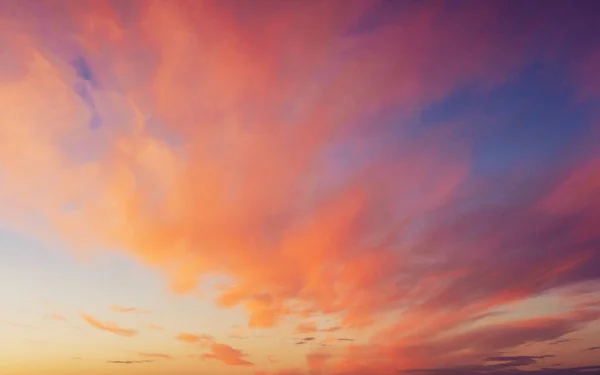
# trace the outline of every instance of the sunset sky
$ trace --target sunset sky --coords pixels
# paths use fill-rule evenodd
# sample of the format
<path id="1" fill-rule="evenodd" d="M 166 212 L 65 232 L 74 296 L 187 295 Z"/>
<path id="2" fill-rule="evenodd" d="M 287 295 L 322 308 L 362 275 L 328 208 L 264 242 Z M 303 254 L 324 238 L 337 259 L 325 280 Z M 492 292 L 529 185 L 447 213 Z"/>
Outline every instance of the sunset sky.
<path id="1" fill-rule="evenodd" d="M 600 0 L 0 0 L 0 375 L 600 375 Z"/>

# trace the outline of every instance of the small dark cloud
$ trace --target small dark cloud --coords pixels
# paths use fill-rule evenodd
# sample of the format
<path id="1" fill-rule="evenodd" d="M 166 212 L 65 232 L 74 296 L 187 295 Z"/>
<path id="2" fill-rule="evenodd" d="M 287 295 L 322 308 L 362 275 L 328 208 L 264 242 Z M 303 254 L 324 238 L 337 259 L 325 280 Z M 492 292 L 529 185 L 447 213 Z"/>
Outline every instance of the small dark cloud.
<path id="1" fill-rule="evenodd" d="M 72 65 L 74 68 L 78 77 L 85 81 L 92 83 L 95 81 L 94 76 L 90 67 L 87 61 L 84 57 L 80 56 L 73 60 Z"/>
<path id="2" fill-rule="evenodd" d="M 540 356 L 504 356 L 490 357 L 485 359 L 486 362 L 499 362 L 492 365 L 486 365 L 486 367 L 490 367 L 492 369 L 497 369 L 514 367 L 525 366 L 529 365 L 536 364 L 538 360 L 542 359 L 556 357 L 553 355 L 544 355 Z"/>
<path id="3" fill-rule="evenodd" d="M 559 339 L 561 340 L 556 340 L 549 343 L 551 345 L 556 345 L 562 343 L 573 341 L 572 339 Z"/>
<path id="4" fill-rule="evenodd" d="M 315 339 L 315 337 L 306 337 L 301 340 L 307 342 L 310 341 L 314 341 Z"/>
<path id="5" fill-rule="evenodd" d="M 154 362 L 151 360 L 128 360 L 122 361 L 116 360 L 118 361 L 107 361 L 107 363 L 116 364 L 134 364 L 147 363 Z"/>
<path id="6" fill-rule="evenodd" d="M 587 349 L 589 351 L 600 350 L 600 346 L 594 346 L 596 347 L 591 347 Z"/>
<path id="7" fill-rule="evenodd" d="M 296 345 L 302 345 L 306 343 L 307 342 L 301 341 L 300 342 L 296 342 L 295 346 Z"/>
<path id="8" fill-rule="evenodd" d="M 348 338 L 338 338 L 337 341 L 354 341 L 354 339 Z"/>
<path id="9" fill-rule="evenodd" d="M 492 370 L 484 368 L 486 366 L 469 366 L 449 368 L 438 368 L 418 370 L 401 371 L 400 374 L 439 375 L 487 375 L 491 374 L 496 375 L 600 375 L 600 365 L 598 366 L 573 367 L 569 368 L 556 368 L 556 365 L 551 368 L 543 368 L 535 370 L 529 370 L 525 371 L 514 368 L 507 368 L 496 370 Z"/>

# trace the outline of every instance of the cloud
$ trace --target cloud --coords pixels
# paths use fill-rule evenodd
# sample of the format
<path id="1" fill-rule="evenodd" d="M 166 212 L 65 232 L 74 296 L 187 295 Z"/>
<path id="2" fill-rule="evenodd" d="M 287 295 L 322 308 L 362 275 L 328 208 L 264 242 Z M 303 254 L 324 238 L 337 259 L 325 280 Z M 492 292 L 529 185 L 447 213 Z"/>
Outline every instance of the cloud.
<path id="1" fill-rule="evenodd" d="M 294 330 L 293 334 L 308 334 L 318 332 L 318 330 L 315 322 L 303 322 L 298 325 Z"/>
<path id="2" fill-rule="evenodd" d="M 461 375 L 474 375 L 487 374 L 491 373 L 501 375 L 518 374 L 543 375 L 558 374 L 565 375 L 588 374 L 600 374 L 600 366 L 561 367 L 555 367 L 558 365 L 552 365 L 552 368 L 545 368 L 521 370 L 519 367 L 536 363 L 540 357 L 521 356 L 514 359 L 509 359 L 499 364 L 491 364 L 463 366 L 459 367 L 424 369 L 402 371 L 401 374 L 412 374 L 429 375 L 438 374 Z"/>
<path id="3" fill-rule="evenodd" d="M 174 291 L 190 291 L 201 273 L 221 272 L 238 281 L 218 298 L 222 306 L 244 305 L 252 327 L 271 326 L 294 311 L 288 306 L 293 299 L 316 311 L 345 312 L 349 321 L 368 322 L 373 313 L 390 308 L 389 296 L 369 296 L 371 290 L 381 289 L 386 295 L 390 276 L 400 259 L 388 247 L 371 255 L 368 248 L 346 251 L 346 243 L 364 243 L 367 237 L 383 237 L 398 229 L 401 219 L 389 211 L 390 224 L 382 227 L 372 221 L 386 212 L 384 202 L 400 191 L 410 193 L 420 190 L 422 204 L 410 208 L 417 213 L 443 205 L 463 177 L 467 167 L 461 157 L 449 158 L 437 141 L 408 141 L 404 156 L 419 161 L 420 165 L 390 160 L 398 145 L 385 146 L 388 128 L 374 128 L 372 141 L 362 142 L 362 129 L 351 126 L 354 121 L 366 121 L 390 105 L 402 103 L 407 114 L 452 91 L 456 85 L 472 81 L 467 71 L 484 80 L 513 64 L 489 55 L 498 37 L 488 29 L 489 40 L 474 42 L 472 53 L 454 53 L 445 71 L 421 73 L 423 62 L 441 59 L 436 34 L 444 31 L 449 44 L 462 45 L 470 33 L 463 21 L 474 12 L 487 15 L 495 9 L 462 10 L 444 26 L 433 23 L 439 10 L 421 6 L 399 24 L 422 33 L 425 48 L 414 48 L 412 53 L 389 48 L 388 41 L 413 49 L 409 34 L 389 25 L 373 33 L 352 35 L 348 51 L 333 50 L 330 43 L 346 33 L 364 9 L 364 5 L 343 6 L 335 2 L 316 6 L 292 5 L 266 9 L 248 22 L 261 26 L 257 30 L 237 21 L 229 7 L 207 4 L 199 14 L 193 7 L 159 4 L 138 13 L 143 19 L 132 25 L 145 39 L 144 47 L 127 38 L 119 20 L 110 20 L 110 13 L 98 16 L 83 10 L 62 13 L 48 8 L 50 25 L 65 17 L 94 18 L 105 25 L 104 34 L 96 34 L 76 21 L 67 35 L 78 34 L 87 65 L 72 68 L 73 51 L 58 51 L 59 58 L 68 55 L 68 66 L 55 66 L 39 52 L 47 37 L 29 29 L 33 61 L 21 85 L 28 98 L 53 97 L 55 102 L 28 101 L 32 107 L 53 108 L 71 128 L 53 127 L 29 141 L 23 162 L 70 177 L 47 194 L 58 198 L 49 202 L 30 201 L 31 207 L 43 207 L 47 224 L 84 246 L 87 238 L 96 245 L 107 241 L 129 250 L 134 257 L 168 274 Z M 109 124 L 111 118 L 131 120 L 124 129 L 106 126 L 99 133 L 75 126 L 97 113 Z M 93 111 L 69 85 L 92 76 L 99 85 L 87 89 L 97 103 Z M 32 174 L 23 179 L 14 171 L 14 188 L 24 192 L 32 191 L 50 176 Z M 40 118 L 19 118 L 24 114 L 10 112 L 9 122 L 25 122 L 24 131 L 32 136 Z M 292 134 L 272 125 L 282 106 L 290 107 L 282 121 L 295 124 Z M 255 129 L 240 127 L 241 122 L 210 114 L 226 107 L 236 118 L 247 118 Z M 219 44 L 207 35 L 222 34 L 224 40 L 239 40 L 226 48 L 210 48 L 210 57 L 202 46 Z M 226 143 L 230 154 L 223 158 L 205 150 L 210 143 Z M 75 131 L 82 141 L 62 149 L 55 146 Z M 313 31 L 299 34 L 293 43 L 275 36 L 300 29 Z M 149 114 L 163 126 L 161 138 L 148 128 Z M 357 170 L 349 170 L 336 155 L 341 152 L 356 161 Z M 243 180 L 249 187 L 241 194 L 221 194 L 237 184 Z M 107 91 L 118 87 L 123 96 L 116 103 L 105 96 Z M 180 157 L 179 143 L 184 139 L 186 149 L 199 151 L 188 158 Z M 202 66 L 190 65 L 191 55 L 203 50 Z M 36 85 L 42 75 L 53 75 L 42 92 Z M 146 92 L 153 108 L 142 108 L 139 92 Z M 185 105 L 197 97 L 211 97 L 212 103 Z M 195 125 L 199 119 L 215 124 L 200 131 Z M 337 265 L 346 267 L 343 277 L 334 282 Z M 81 150 L 80 144 L 94 140 L 94 150 Z M 384 271 L 378 276 L 356 277 L 379 268 Z M 136 57 L 141 54 L 164 56 L 160 61 Z M 66 202 L 81 208 L 75 211 L 60 210 Z M 186 222 L 197 222 L 201 230 L 189 231 Z M 134 189 L 141 179 L 150 181 L 143 190 Z M 282 80 L 276 73 L 284 69 L 292 79 Z M 210 26 L 188 17 L 211 18 Z M 225 257 L 225 249 L 236 248 L 235 257 Z M 434 176 L 421 171 L 433 169 L 445 171 Z M 173 40 L 190 45 L 184 53 Z M 186 248 L 212 248 L 199 254 Z M 67 37 L 57 30 L 55 43 Z M 108 46 L 119 54 L 101 54 Z M 267 132 L 270 137 L 257 139 L 257 132 Z M 224 68 L 218 61 L 238 61 Z M 18 14 L 26 18 L 30 16 L 26 8 Z M 47 95 L 60 89 L 64 96 Z M 188 180 L 191 172 L 202 180 Z M 151 220 L 160 216 L 170 223 Z M 313 189 L 309 180 L 320 181 Z M 259 30 L 268 30 L 268 40 Z M 308 27 L 318 20 L 319 28 Z M 313 265 L 324 264 L 318 272 Z M 182 25 L 173 31 L 172 23 Z M 201 214 L 194 208 L 204 206 Z M 265 111 L 253 111 L 264 105 Z"/>
<path id="4" fill-rule="evenodd" d="M 561 340 L 556 340 L 552 342 L 548 343 L 551 345 L 556 345 L 567 342 L 573 341 L 573 339 L 559 339 Z"/>
<path id="5" fill-rule="evenodd" d="M 551 358 L 556 357 L 553 355 L 544 355 L 540 356 L 510 356 L 490 357 L 485 359 L 485 362 L 493 362 L 496 364 L 485 365 L 491 369 L 496 369 L 500 368 L 513 367 L 526 366 L 530 365 L 535 364 L 541 359 Z"/>
<path id="6" fill-rule="evenodd" d="M 294 335 L 301 334 L 308 334 L 320 332 L 329 333 L 337 332 L 343 328 L 340 326 L 333 326 L 322 329 L 319 329 L 314 321 L 309 321 L 307 322 L 302 322 L 296 326 L 293 332 Z"/>
<path id="7" fill-rule="evenodd" d="M 598 347 L 593 347 L 587 348 L 587 350 L 592 351 L 596 350 L 600 350 L 600 346 L 596 346 Z"/>
<path id="8" fill-rule="evenodd" d="M 110 309 L 117 312 L 128 313 L 133 312 L 143 314 L 149 313 L 151 311 L 142 310 L 132 307 L 131 307 L 110 306 L 109 307 Z"/>
<path id="9" fill-rule="evenodd" d="M 227 365 L 232 366 L 253 366 L 254 364 L 244 359 L 246 356 L 246 354 L 239 350 L 235 349 L 228 345 L 224 344 L 220 344 L 215 342 L 211 344 L 210 348 L 210 352 L 202 355 L 201 357 L 204 359 L 213 359 L 221 362 Z"/>
<path id="10" fill-rule="evenodd" d="M 504 108 L 513 96 L 514 82 L 538 63 L 551 72 L 566 70 L 565 77 L 551 79 L 597 101 L 597 12 L 568 2 L 522 6 L 517 2 L 475 2 L 447 7 L 445 2 L 417 2 L 397 11 L 386 1 L 372 9 L 367 2 L 292 2 L 239 15 L 239 10 L 221 2 L 135 3 L 126 22 L 109 2 L 90 2 L 74 8 L 39 0 L 35 7 L 1 4 L 0 43 L 7 57 L 0 62 L 0 100 L 6 105 L 0 116 L 0 213 L 9 226 L 79 250 L 121 249 L 137 261 L 166 275 L 173 293 L 191 292 L 204 275 L 226 275 L 232 282 L 218 290 L 217 304 L 223 308 L 243 307 L 250 328 L 275 326 L 289 317 L 332 315 L 340 318 L 339 328 L 360 328 L 395 318 L 365 346 L 351 345 L 356 369 L 364 368 L 365 358 L 379 359 L 381 374 L 393 367 L 456 364 L 528 343 L 553 341 L 597 318 L 582 305 L 580 311 L 506 322 L 505 313 L 536 297 L 553 295 L 558 289 L 600 279 L 598 171 L 595 129 L 563 138 L 560 161 L 537 163 L 537 154 L 554 129 L 545 119 L 521 119 L 533 113 L 555 114 L 545 95 L 536 95 L 545 105 L 530 106 L 525 98 L 516 108 Z M 138 333 L 82 315 L 95 328 L 126 336 Z M 212 338 L 180 333 L 176 339 L 192 344 L 217 345 Z M 582 110 L 575 100 L 560 99 L 573 114 L 567 122 L 575 127 Z M 315 322 L 302 322 L 294 332 L 305 335 L 319 332 Z M 567 297 L 562 305 L 568 311 L 575 302 Z M 532 135 L 515 140 L 519 128 Z M 519 158 L 506 166 L 505 153 Z M 327 363 L 351 371 L 331 358 Z"/>
<path id="11" fill-rule="evenodd" d="M 130 337 L 134 336 L 138 334 L 138 330 L 124 328 L 120 327 L 112 322 L 101 322 L 89 315 L 82 313 L 80 315 L 82 319 L 90 325 L 100 330 L 106 331 L 117 335 L 126 337 Z"/>
<path id="12" fill-rule="evenodd" d="M 332 327 L 325 328 L 320 330 L 320 332 L 322 332 L 331 333 L 336 332 L 342 329 L 342 327 L 340 326 L 330 326 Z"/>
<path id="13" fill-rule="evenodd" d="M 433 361 L 446 367 L 459 367 L 468 365 L 482 358 L 492 361 L 501 361 L 496 366 L 501 367 L 509 363 L 514 366 L 519 363 L 524 366 L 526 362 L 548 358 L 548 355 L 538 357 L 508 356 L 499 355 L 502 351 L 540 342 L 553 342 L 565 335 L 581 329 L 590 322 L 597 320 L 600 315 L 600 310 L 575 310 L 560 315 L 507 321 L 482 325 L 468 330 L 456 331 L 447 330 L 439 332 L 409 333 L 397 340 L 390 340 L 380 345 L 355 345 L 350 348 L 339 362 L 350 368 L 364 368 L 364 363 L 367 358 L 382 367 L 369 368 L 368 371 L 384 371 L 392 367 L 405 370 Z"/>
<path id="14" fill-rule="evenodd" d="M 161 353 L 138 353 L 139 356 L 143 357 L 161 359 L 174 359 L 174 357 L 170 355 Z"/>
<path id="15" fill-rule="evenodd" d="M 203 334 L 198 335 L 190 333 L 179 333 L 175 338 L 180 341 L 187 343 L 193 344 L 208 345 L 213 343 L 214 339 L 211 335 Z"/>
<path id="16" fill-rule="evenodd" d="M 305 337 L 301 340 L 306 342 L 310 341 L 314 341 L 315 339 L 315 337 Z"/>
<path id="17" fill-rule="evenodd" d="M 163 330 L 163 327 L 162 327 L 151 323 L 147 325 L 148 327 L 149 328 L 155 330 Z"/>
<path id="18" fill-rule="evenodd" d="M 64 322 L 68 320 L 63 316 L 58 314 L 48 314 L 43 317 L 51 320 L 62 321 Z"/>
<path id="19" fill-rule="evenodd" d="M 107 361 L 107 363 L 116 364 L 136 364 L 147 363 L 151 363 L 154 361 L 150 360 L 139 360 L 141 361 L 133 360 L 116 360 L 112 361 Z"/>

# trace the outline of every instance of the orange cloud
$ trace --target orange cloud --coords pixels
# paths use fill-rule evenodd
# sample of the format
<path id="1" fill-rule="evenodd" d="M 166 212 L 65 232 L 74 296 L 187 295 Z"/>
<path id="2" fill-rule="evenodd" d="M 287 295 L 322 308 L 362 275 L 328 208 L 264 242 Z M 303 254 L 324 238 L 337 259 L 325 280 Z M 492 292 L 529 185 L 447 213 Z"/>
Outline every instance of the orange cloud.
<path id="1" fill-rule="evenodd" d="M 210 348 L 211 352 L 202 355 L 202 358 L 207 359 L 214 359 L 222 362 L 225 364 L 232 366 L 253 366 L 253 363 L 243 359 L 246 355 L 242 351 L 235 349 L 228 345 L 216 343 L 212 343 Z"/>
<path id="2" fill-rule="evenodd" d="M 368 296 L 373 289 L 388 295 L 388 274 L 401 259 L 387 248 L 370 256 L 368 249 L 347 250 L 367 237 L 398 229 L 372 223 L 357 230 L 359 222 L 375 216 L 383 201 L 400 191 L 412 191 L 423 184 L 432 188 L 420 191 L 422 204 L 411 211 L 430 210 L 444 203 L 465 174 L 465 161 L 448 159 L 441 149 L 437 156 L 429 152 L 435 141 L 405 148 L 415 163 L 386 162 L 387 168 L 377 167 L 396 146 L 371 154 L 373 145 L 352 139 L 358 130 L 350 124 L 397 100 L 415 106 L 425 97 L 436 95 L 438 88 L 425 88 L 418 95 L 410 90 L 422 83 L 416 75 L 420 57 L 400 71 L 392 61 L 408 61 L 380 43 L 372 44 L 371 58 L 356 50 L 342 60 L 330 46 L 364 10 L 364 5 L 341 6 L 335 2 L 309 6 L 299 4 L 269 9 L 253 20 L 264 32 L 236 23 L 233 13 L 211 1 L 197 7 L 185 2 L 177 6 L 162 2 L 139 12 L 140 22 L 132 26 L 144 37 L 144 47 L 129 38 L 110 7 L 92 11 L 70 11 L 60 17 L 74 16 L 77 34 L 95 80 L 104 80 L 106 91 L 118 80 L 119 94 L 101 90 L 76 69 L 46 57 L 42 52 L 44 36 L 30 32 L 27 49 L 32 56 L 21 80 L 1 96 L 11 103 L 25 101 L 36 110 L 4 112 L 5 124 L 21 123 L 23 137 L 5 131 L 8 192 L 35 197 L 23 203 L 24 209 L 5 212 L 42 212 L 45 231 L 61 233 L 79 248 L 102 246 L 124 248 L 139 260 L 168 274 L 174 291 L 183 292 L 193 289 L 200 274 L 218 273 L 233 277 L 237 284 L 224 290 L 218 300 L 222 307 L 241 305 L 248 311 L 250 327 L 271 327 L 287 316 L 306 311 L 347 313 L 347 324 L 366 324 L 373 314 L 390 307 L 389 296 Z M 346 175 L 339 159 L 327 153 L 337 147 L 362 166 L 356 173 Z M 36 132 L 43 120 L 37 114 L 54 111 L 57 124 L 47 125 L 44 133 Z M 161 56 L 160 62 L 137 58 L 140 47 Z M 293 30 L 306 30 L 291 42 L 277 37 Z M 158 137 L 148 126 L 150 116 L 161 123 Z M 101 127 L 92 132 L 87 125 L 97 117 L 105 119 Z M 215 144 L 227 145 L 227 156 L 210 151 Z M 314 90 L 312 80 L 335 71 Z M 356 47 L 370 42 L 371 36 L 355 37 Z M 407 84 L 400 90 L 388 86 L 391 80 Z M 17 149 L 25 155 L 17 162 L 10 157 Z M 51 186 L 53 191 L 38 195 L 39 186 Z M 294 124 L 294 132 L 283 131 L 285 121 Z M 202 65 L 190 63 L 200 51 Z M 380 37 L 395 40 L 386 28 Z M 109 47 L 119 53 L 107 55 L 101 52 Z M 433 169 L 444 171 L 434 176 L 424 172 Z M 381 267 L 385 272 L 362 277 Z M 121 129 L 112 125 L 130 119 Z M 52 176 L 32 171 L 57 171 Z M 283 119 L 279 110 L 290 105 Z M 228 116 L 213 115 L 227 108 Z M 281 79 L 277 73 L 285 70 L 287 79 Z M 91 149 L 80 146 L 90 142 L 96 145 Z M 223 43 L 209 36 L 221 34 Z M 76 206 L 77 210 L 63 210 L 64 206 Z M 204 127 L 195 126 L 199 122 L 212 124 Z M 69 56 L 73 51 L 58 51 Z M 246 189 L 238 189 L 241 180 Z"/>
<path id="3" fill-rule="evenodd" d="M 300 323 L 295 329 L 293 333 L 294 334 L 308 334 L 318 332 L 318 330 L 315 322 L 303 322 L 305 323 Z"/>
<path id="4" fill-rule="evenodd" d="M 162 328 L 161 326 L 150 323 L 150 324 L 146 325 L 148 326 L 148 328 L 155 330 L 163 330 L 163 326 Z"/>
<path id="5" fill-rule="evenodd" d="M 205 334 L 198 335 L 189 333 L 179 333 L 175 338 L 180 341 L 187 343 L 193 344 L 208 345 L 214 342 L 214 338 L 212 336 Z"/>
<path id="6" fill-rule="evenodd" d="M 357 26 L 370 2 L 291 2 L 275 7 L 257 5 L 261 10 L 243 17 L 220 1 L 187 1 L 142 3 L 131 21 L 124 21 L 107 1 L 87 2 L 80 7 L 60 7 L 47 0 L 36 2 L 48 16 L 37 20 L 25 5 L 13 17 L 1 16 L 2 34 L 21 35 L 7 44 L 0 74 L 0 159 L 0 210 L 3 219 L 18 229 L 33 231 L 49 240 L 66 239 L 73 249 L 119 248 L 138 261 L 167 275 L 173 293 L 192 292 L 201 276 L 217 274 L 231 278 L 216 300 L 223 309 L 241 305 L 248 314 L 248 327 L 272 327 L 290 316 L 337 315 L 343 327 L 363 327 L 393 315 L 398 318 L 366 345 L 349 348 L 358 369 L 364 357 L 385 363 L 366 373 L 384 374 L 396 365 L 422 365 L 433 357 L 442 359 L 452 345 L 436 336 L 460 328 L 472 335 L 453 336 L 464 350 L 479 350 L 469 339 L 492 351 L 562 333 L 581 326 L 565 318 L 529 324 L 521 337 L 515 325 L 504 326 L 520 340 L 509 341 L 498 327 L 474 328 L 475 323 L 485 323 L 492 311 L 571 283 L 598 278 L 600 259 L 593 247 L 598 236 L 598 162 L 596 156 L 569 171 L 561 170 L 504 204 L 495 199 L 513 190 L 513 180 L 484 182 L 473 176 L 472 146 L 461 123 L 411 128 L 411 121 L 439 102 L 465 90 L 477 96 L 502 83 L 532 61 L 532 53 L 545 47 L 538 39 L 564 21 L 543 10 L 534 24 L 524 23 L 506 3 L 479 2 L 458 6 L 448 15 L 440 4 L 424 2 L 402 11 L 394 21 L 366 31 Z M 205 335 L 179 334 L 176 340 L 212 347 L 206 357 L 237 365 L 249 365 L 240 352 Z M 138 333 L 82 314 L 82 318 L 94 327 L 127 337 Z M 295 330 L 306 334 L 318 331 L 315 323 L 302 323 Z M 70 64 L 77 56 L 89 62 L 89 73 Z M 336 361 L 315 357 L 310 362 L 315 370 Z M 114 311 L 131 312 L 136 308 L 113 307 Z M 499 336 L 484 342 L 489 332 Z M 394 363 L 406 351 L 405 362 Z M 38 30 L 54 30 L 49 37 Z"/>
<path id="7" fill-rule="evenodd" d="M 82 319 L 90 325 L 100 330 L 102 330 L 118 335 L 126 337 L 131 337 L 137 335 L 138 331 L 133 329 L 122 328 L 111 322 L 106 322 L 104 323 L 99 321 L 93 317 L 83 313 L 80 314 Z"/>
<path id="8" fill-rule="evenodd" d="M 166 354 L 158 353 L 138 353 L 139 356 L 148 358 L 165 359 L 174 359 L 174 357 L 170 355 Z"/>

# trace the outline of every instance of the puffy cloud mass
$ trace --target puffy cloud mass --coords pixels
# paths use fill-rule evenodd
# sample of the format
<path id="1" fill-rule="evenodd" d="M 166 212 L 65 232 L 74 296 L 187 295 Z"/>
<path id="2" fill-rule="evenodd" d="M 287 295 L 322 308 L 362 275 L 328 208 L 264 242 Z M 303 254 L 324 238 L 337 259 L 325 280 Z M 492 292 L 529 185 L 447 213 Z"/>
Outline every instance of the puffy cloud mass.
<path id="1" fill-rule="evenodd" d="M 507 311 L 521 302 L 600 279 L 600 172 L 598 102 L 600 91 L 597 70 L 600 42 L 595 2 L 516 1 L 418 2 L 332 1 L 311 2 L 147 1 L 49 1 L 0 3 L 0 48 L 6 52 L 0 62 L 0 219 L 16 229 L 33 232 L 48 241 L 59 241 L 74 251 L 118 251 L 167 276 L 172 293 L 190 293 L 212 275 L 229 280 L 218 288 L 217 306 L 224 308 L 243 307 L 250 328 L 271 328 L 291 317 L 333 316 L 340 321 L 324 332 L 389 323 L 366 344 L 353 346 L 338 360 L 320 352 L 306 359 L 314 374 L 328 366 L 333 371 L 385 371 L 416 368 L 434 358 L 440 366 L 457 366 L 525 343 L 555 340 L 598 319 L 597 307 L 581 304 L 587 294 L 561 295 L 564 311 L 551 316 L 507 317 Z M 203 336 L 181 333 L 178 341 L 205 344 L 210 351 L 202 356 L 230 365 L 251 366 L 241 351 Z M 81 315 L 92 327 L 130 337 L 138 332 Z M 316 323 L 308 319 L 294 330 L 299 334 L 318 333 Z M 110 307 L 117 312 L 134 312 L 137 308 Z"/>

